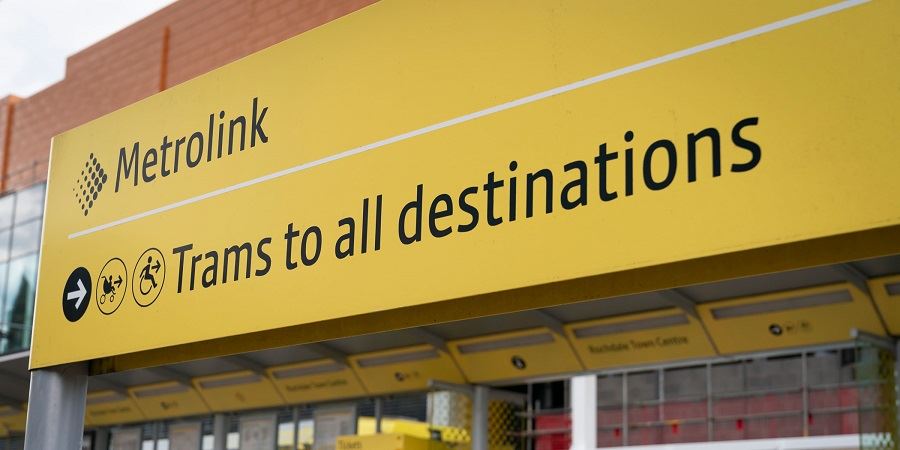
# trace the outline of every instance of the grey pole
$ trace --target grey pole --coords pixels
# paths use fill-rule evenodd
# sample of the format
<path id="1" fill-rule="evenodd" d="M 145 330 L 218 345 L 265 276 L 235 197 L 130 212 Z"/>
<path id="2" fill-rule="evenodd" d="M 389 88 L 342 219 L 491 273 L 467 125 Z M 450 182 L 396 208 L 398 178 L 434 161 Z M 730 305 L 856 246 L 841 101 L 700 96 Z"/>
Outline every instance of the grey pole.
<path id="1" fill-rule="evenodd" d="M 489 388 L 485 386 L 475 385 L 472 403 L 472 450 L 488 450 L 488 416 L 489 394 Z"/>
<path id="2" fill-rule="evenodd" d="M 374 398 L 375 420 L 375 434 L 382 434 L 383 405 L 383 401 L 381 397 Z"/>
<path id="3" fill-rule="evenodd" d="M 226 450 L 227 429 L 226 428 L 226 419 L 225 414 L 219 413 L 214 415 L 213 420 L 213 435 L 214 439 L 213 450 Z"/>
<path id="4" fill-rule="evenodd" d="M 895 435 L 895 439 L 900 439 L 900 339 L 895 342 L 896 349 L 895 350 L 895 368 L 894 372 L 895 380 L 895 411 L 897 415 Z"/>
<path id="5" fill-rule="evenodd" d="M 299 418 L 299 407 L 295 405 L 292 409 L 292 416 L 293 438 L 293 445 L 292 450 L 296 450 L 299 446 L 299 435 L 300 431 Z"/>
<path id="6" fill-rule="evenodd" d="M 95 429 L 93 448 L 93 450 L 108 450 L 109 446 L 109 438 L 110 434 L 108 428 L 101 428 L 96 430 Z"/>
<path id="7" fill-rule="evenodd" d="M 82 441 L 88 376 L 88 367 L 86 363 L 75 363 L 36 370 L 31 373 L 31 377 L 25 439 L 25 450 L 80 450 Z"/>

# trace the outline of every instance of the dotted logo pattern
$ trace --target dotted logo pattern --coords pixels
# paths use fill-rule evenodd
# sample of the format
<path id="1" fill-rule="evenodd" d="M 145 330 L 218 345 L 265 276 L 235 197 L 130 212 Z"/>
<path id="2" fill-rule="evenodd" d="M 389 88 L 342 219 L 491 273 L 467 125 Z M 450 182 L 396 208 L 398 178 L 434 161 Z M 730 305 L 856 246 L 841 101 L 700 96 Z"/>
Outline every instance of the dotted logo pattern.
<path id="1" fill-rule="evenodd" d="M 103 188 L 104 184 L 108 181 L 108 176 L 93 153 L 91 153 L 79 177 L 76 181 L 76 185 L 73 189 L 76 199 L 84 215 L 87 216 L 90 210 L 93 206 Z"/>

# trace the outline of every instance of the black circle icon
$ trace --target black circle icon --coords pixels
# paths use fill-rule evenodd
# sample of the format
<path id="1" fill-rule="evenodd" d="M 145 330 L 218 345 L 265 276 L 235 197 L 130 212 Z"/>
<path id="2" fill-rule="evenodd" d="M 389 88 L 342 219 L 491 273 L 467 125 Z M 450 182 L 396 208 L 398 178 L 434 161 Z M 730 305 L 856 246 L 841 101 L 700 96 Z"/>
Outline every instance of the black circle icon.
<path id="1" fill-rule="evenodd" d="M 83 267 L 78 267 L 69 275 L 62 294 L 62 307 L 65 317 L 71 322 L 76 322 L 84 315 L 90 303 L 90 299 L 92 286 L 91 281 L 91 276 L 88 270 Z"/>
<path id="2" fill-rule="evenodd" d="M 782 327 L 780 325 L 776 324 L 771 324 L 768 329 L 771 334 L 775 336 L 779 336 L 782 335 L 783 331 Z"/>
<path id="3" fill-rule="evenodd" d="M 524 359 L 519 356 L 513 356 L 511 359 L 511 363 L 516 369 L 523 370 L 527 367 L 527 365 Z"/>
<path id="4" fill-rule="evenodd" d="M 132 276 L 132 290 L 136 303 L 143 307 L 150 306 L 158 297 L 164 284 L 166 272 L 165 260 L 161 252 L 155 248 L 149 248 L 141 254 L 137 261 Z"/>

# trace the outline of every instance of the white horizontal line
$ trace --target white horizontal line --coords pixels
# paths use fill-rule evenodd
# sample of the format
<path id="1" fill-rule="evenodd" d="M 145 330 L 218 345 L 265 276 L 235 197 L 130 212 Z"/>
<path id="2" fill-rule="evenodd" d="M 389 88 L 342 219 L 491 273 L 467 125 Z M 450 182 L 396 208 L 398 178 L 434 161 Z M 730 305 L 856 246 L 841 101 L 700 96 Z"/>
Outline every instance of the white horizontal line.
<path id="1" fill-rule="evenodd" d="M 72 239 L 94 233 L 228 193 L 372 150 L 456 125 L 585 87 L 723 46 L 833 13 L 868 2 L 871 0 L 846 0 L 838 3 L 701 44 L 604 73 L 585 79 L 537 93 L 414 130 L 315 160 L 179 201 L 70 234 L 67 238 Z"/>

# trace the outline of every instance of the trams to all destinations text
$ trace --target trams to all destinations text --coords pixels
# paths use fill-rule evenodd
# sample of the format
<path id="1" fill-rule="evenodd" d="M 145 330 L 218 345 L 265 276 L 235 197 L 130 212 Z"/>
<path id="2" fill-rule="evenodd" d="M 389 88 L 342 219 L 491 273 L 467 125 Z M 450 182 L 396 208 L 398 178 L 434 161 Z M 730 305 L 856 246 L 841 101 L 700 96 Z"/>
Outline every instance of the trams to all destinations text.
<path id="1" fill-rule="evenodd" d="M 677 182 L 693 183 L 705 178 L 714 179 L 725 174 L 752 171 L 762 161 L 762 146 L 751 137 L 753 127 L 760 126 L 759 118 L 751 116 L 738 120 L 723 131 L 716 125 L 689 132 L 682 137 L 643 139 L 638 132 L 626 129 L 618 146 L 601 141 L 588 157 L 560 163 L 558 167 L 522 170 L 525 161 L 510 160 L 502 172 L 490 171 L 478 182 L 461 188 L 455 193 L 430 193 L 424 183 L 410 188 L 410 198 L 386 200 L 381 193 L 363 198 L 360 213 L 337 218 L 332 229 L 324 224 L 303 224 L 287 223 L 283 229 L 266 236 L 236 239 L 213 249 L 197 249 L 191 241 L 174 246 L 172 252 L 178 260 L 177 293 L 268 275 L 273 268 L 288 270 L 314 266 L 325 253 L 339 260 L 383 249 L 385 201 L 402 201 L 399 215 L 388 222 L 397 224 L 391 233 L 403 245 L 412 245 L 424 239 L 441 239 L 470 232 L 481 226 L 495 227 L 543 214 L 547 215 L 626 199 L 646 188 L 645 192 L 662 191 Z M 196 167 L 206 157 L 207 162 L 249 150 L 259 145 L 264 148 L 269 138 L 262 126 L 269 108 L 253 98 L 249 121 L 242 116 L 216 124 L 215 117 L 224 118 L 226 113 L 210 114 L 206 138 L 201 131 L 175 140 L 173 158 L 167 159 L 167 151 L 174 145 L 164 136 L 158 154 L 155 148 L 142 149 L 139 142 L 120 148 L 115 188 L 126 185 L 122 181 L 132 177 L 132 186 L 137 187 L 140 179 L 147 183 L 165 177 L 178 173 L 181 157 L 187 168 Z M 708 158 L 710 174 L 698 174 L 698 158 Z M 622 176 L 610 177 L 614 170 Z"/>

